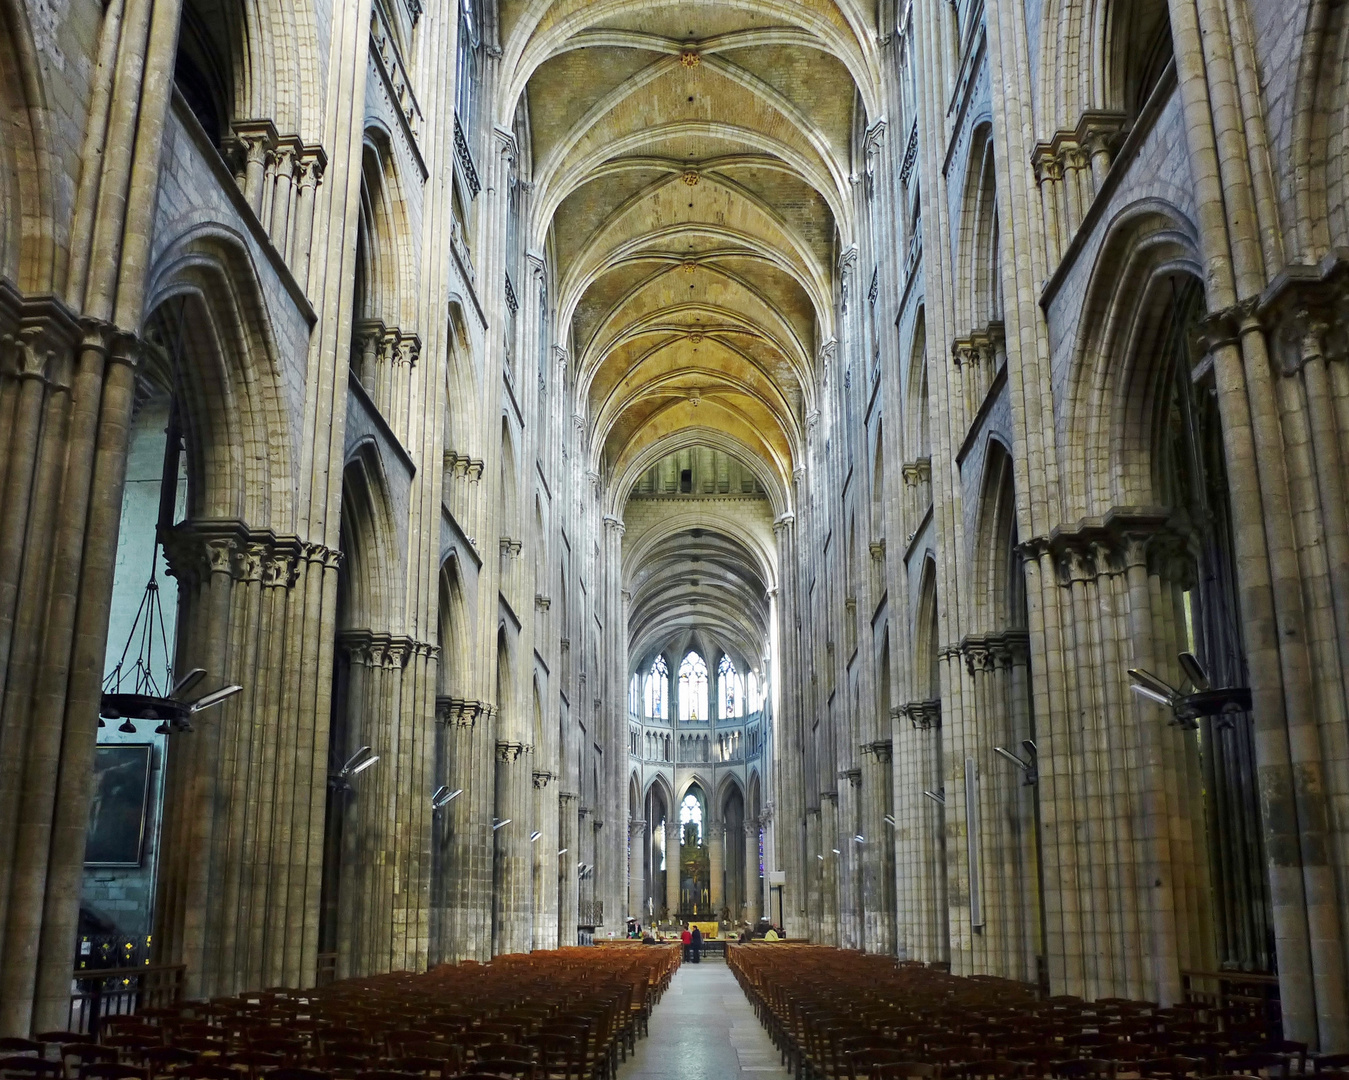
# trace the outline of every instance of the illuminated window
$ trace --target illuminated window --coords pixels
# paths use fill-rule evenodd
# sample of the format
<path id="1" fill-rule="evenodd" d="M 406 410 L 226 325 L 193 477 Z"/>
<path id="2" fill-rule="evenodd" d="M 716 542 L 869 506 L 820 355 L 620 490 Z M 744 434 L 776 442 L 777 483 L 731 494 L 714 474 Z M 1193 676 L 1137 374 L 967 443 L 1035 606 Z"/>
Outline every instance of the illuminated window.
<path id="1" fill-rule="evenodd" d="M 709 714 L 708 705 L 708 672 L 705 662 L 696 652 L 691 652 L 684 658 L 679 670 L 679 718 L 681 722 L 706 720 Z"/>
<path id="2" fill-rule="evenodd" d="M 644 690 L 646 715 L 651 718 L 668 719 L 667 704 L 668 678 L 668 668 L 663 657 L 658 655 L 652 665 L 646 677 Z"/>
<path id="3" fill-rule="evenodd" d="M 703 838 L 701 805 L 695 795 L 688 793 L 680 806 L 680 813 L 681 835 L 684 826 L 694 824 L 698 831 L 698 845 L 702 844 Z"/>
<path id="4" fill-rule="evenodd" d="M 744 682 L 729 657 L 723 656 L 718 668 L 719 676 L 719 705 L 718 718 L 723 719 L 741 717 L 745 713 L 744 690 Z"/>

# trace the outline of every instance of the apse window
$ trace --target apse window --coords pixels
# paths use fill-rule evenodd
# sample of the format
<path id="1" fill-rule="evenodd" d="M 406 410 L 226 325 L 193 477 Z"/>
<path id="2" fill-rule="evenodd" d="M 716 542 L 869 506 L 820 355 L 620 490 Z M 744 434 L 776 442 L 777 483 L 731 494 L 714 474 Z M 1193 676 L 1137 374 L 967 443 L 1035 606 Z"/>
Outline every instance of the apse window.
<path id="1" fill-rule="evenodd" d="M 668 680 L 668 668 L 663 657 L 658 655 L 652 665 L 646 677 L 644 690 L 646 714 L 647 718 L 668 719 L 666 699 Z"/>
<path id="2" fill-rule="evenodd" d="M 681 723 L 694 722 L 708 718 L 708 672 L 707 667 L 701 656 L 695 652 L 691 652 L 686 655 L 679 669 L 679 718 Z"/>
<path id="3" fill-rule="evenodd" d="M 698 834 L 698 845 L 701 846 L 703 839 L 702 812 L 700 803 L 693 793 L 688 793 L 680 807 L 681 834 L 684 826 L 691 824 L 696 826 Z"/>

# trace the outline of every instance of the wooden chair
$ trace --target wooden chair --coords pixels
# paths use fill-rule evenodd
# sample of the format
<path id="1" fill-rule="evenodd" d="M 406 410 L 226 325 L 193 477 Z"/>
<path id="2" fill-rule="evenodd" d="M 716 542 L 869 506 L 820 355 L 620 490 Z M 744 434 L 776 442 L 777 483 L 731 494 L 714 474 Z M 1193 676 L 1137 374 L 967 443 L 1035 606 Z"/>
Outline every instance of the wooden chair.
<path id="1" fill-rule="evenodd" d="M 1227 1057 L 1219 1059 L 1218 1064 L 1230 1074 L 1238 1074 L 1287 1080 L 1290 1072 L 1290 1058 L 1282 1053 L 1258 1052 Z"/>
<path id="2" fill-rule="evenodd" d="M 938 1066 L 922 1062 L 907 1061 L 909 1062 L 896 1062 L 876 1065 L 871 1074 L 871 1080 L 940 1080 L 941 1071 Z"/>
<path id="3" fill-rule="evenodd" d="M 528 1038 L 528 1043 L 537 1050 L 539 1080 L 580 1080 L 584 1066 L 583 1042 L 574 1036 L 558 1033 L 541 1033 Z"/>
<path id="4" fill-rule="evenodd" d="M 79 1080 L 149 1080 L 149 1068 L 114 1062 L 92 1062 L 81 1067 Z"/>
<path id="5" fill-rule="evenodd" d="M 332 1074 L 312 1068 L 288 1066 L 272 1070 L 268 1075 L 268 1080 L 334 1080 Z"/>
<path id="6" fill-rule="evenodd" d="M 71 1079 L 78 1074 L 79 1067 L 85 1062 L 104 1061 L 118 1061 L 118 1053 L 116 1048 L 102 1046 L 97 1044 L 80 1042 L 64 1044 L 60 1047 L 59 1060 L 63 1067 L 64 1076 Z"/>
<path id="7" fill-rule="evenodd" d="M 891 1048 L 868 1048 L 851 1051 L 848 1056 L 848 1075 L 851 1080 L 874 1080 L 880 1074 L 880 1070 L 916 1064 L 924 1064 L 925 1068 L 937 1068 L 924 1063 L 917 1063 L 904 1051 Z"/>
<path id="8" fill-rule="evenodd" d="M 23 1080 L 42 1080 L 61 1077 L 63 1070 L 62 1064 L 29 1054 L 0 1057 L 0 1078 L 23 1078 Z"/>
<path id="9" fill-rule="evenodd" d="M 535 1063 L 530 1061 L 500 1060 L 488 1064 L 482 1067 L 488 1071 L 467 1074 L 459 1080 L 473 1080 L 473 1077 L 490 1077 L 494 1080 L 537 1080 L 537 1067 Z"/>
<path id="10" fill-rule="evenodd" d="M 1057 1062 L 1053 1066 L 1053 1075 L 1064 1080 L 1115 1080 L 1116 1068 L 1114 1061 L 1098 1058 L 1081 1058 Z"/>
<path id="11" fill-rule="evenodd" d="M 282 1054 L 255 1050 L 244 1051 L 233 1051 L 224 1055 L 223 1063 L 235 1069 L 242 1075 L 254 1080 L 266 1073 L 273 1071 L 288 1063 Z"/>
<path id="12" fill-rule="evenodd" d="M 534 1046 L 525 1044 L 495 1043 L 482 1047 L 479 1054 L 479 1061 L 486 1063 L 501 1061 L 526 1061 L 537 1063 L 538 1052 Z"/>
<path id="13" fill-rule="evenodd" d="M 151 1078 L 174 1075 L 196 1063 L 199 1056 L 197 1052 L 178 1046 L 160 1046 L 148 1048 L 144 1051 L 143 1058 Z"/>

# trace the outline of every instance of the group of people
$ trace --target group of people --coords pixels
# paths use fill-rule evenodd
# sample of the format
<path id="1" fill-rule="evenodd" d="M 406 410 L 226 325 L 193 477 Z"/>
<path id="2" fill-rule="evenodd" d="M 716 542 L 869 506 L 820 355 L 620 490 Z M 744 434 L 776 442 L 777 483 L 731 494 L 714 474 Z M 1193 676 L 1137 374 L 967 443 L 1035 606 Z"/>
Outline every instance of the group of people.
<path id="1" fill-rule="evenodd" d="M 755 927 L 744 923 L 736 939 L 740 944 L 758 940 L 774 942 L 786 939 L 786 934 L 775 924 L 763 920 Z M 703 934 L 699 926 L 685 922 L 682 926 L 680 937 L 683 949 L 684 962 L 699 963 L 702 955 Z M 663 936 L 658 937 L 650 927 L 644 929 L 639 921 L 629 918 L 627 925 L 627 937 L 632 940 L 639 940 L 645 944 L 654 944 L 669 939 Z"/>
<path id="2" fill-rule="evenodd" d="M 699 963 L 701 959 L 702 944 L 703 938 L 700 928 L 695 925 L 691 929 L 686 923 L 681 934 L 681 940 L 683 944 L 683 958 L 686 962 Z"/>

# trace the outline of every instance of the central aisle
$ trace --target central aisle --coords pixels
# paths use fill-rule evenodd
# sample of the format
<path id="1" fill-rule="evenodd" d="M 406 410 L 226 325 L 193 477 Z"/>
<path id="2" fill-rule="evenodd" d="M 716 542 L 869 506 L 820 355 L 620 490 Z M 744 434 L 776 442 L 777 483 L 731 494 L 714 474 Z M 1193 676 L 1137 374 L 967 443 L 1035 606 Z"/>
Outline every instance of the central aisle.
<path id="1" fill-rule="evenodd" d="M 705 962 L 696 965 L 684 964 L 674 975 L 670 987 L 651 1015 L 649 1037 L 638 1042 L 636 1053 L 618 1069 L 619 1080 L 723 1080 L 728 1077 L 788 1078 L 789 1074 L 780 1064 L 780 1056 L 756 1018 L 753 1010 L 724 961 Z"/>

